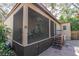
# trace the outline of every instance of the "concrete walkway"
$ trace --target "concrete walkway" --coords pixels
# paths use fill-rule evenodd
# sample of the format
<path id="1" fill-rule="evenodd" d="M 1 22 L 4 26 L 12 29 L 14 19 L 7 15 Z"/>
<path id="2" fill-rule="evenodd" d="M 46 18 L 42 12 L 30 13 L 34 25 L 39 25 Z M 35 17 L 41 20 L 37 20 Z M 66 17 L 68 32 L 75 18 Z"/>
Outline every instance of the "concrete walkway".
<path id="1" fill-rule="evenodd" d="M 63 46 L 62 50 L 60 50 L 50 47 L 45 51 L 38 56 L 79 56 L 79 40 L 72 40 L 70 41 L 66 41 L 64 47 Z"/>

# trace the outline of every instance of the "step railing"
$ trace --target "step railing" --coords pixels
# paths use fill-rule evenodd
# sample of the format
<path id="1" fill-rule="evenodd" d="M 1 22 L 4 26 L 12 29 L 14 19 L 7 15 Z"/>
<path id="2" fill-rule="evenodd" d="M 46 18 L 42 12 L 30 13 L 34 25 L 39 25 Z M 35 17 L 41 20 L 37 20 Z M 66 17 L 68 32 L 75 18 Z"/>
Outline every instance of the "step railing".
<path id="1" fill-rule="evenodd" d="M 52 43 L 53 47 L 58 49 L 62 49 L 62 48 L 64 44 L 64 36 L 60 34 L 58 35 L 53 36 L 55 37 L 51 37 L 53 38 L 53 42 Z"/>

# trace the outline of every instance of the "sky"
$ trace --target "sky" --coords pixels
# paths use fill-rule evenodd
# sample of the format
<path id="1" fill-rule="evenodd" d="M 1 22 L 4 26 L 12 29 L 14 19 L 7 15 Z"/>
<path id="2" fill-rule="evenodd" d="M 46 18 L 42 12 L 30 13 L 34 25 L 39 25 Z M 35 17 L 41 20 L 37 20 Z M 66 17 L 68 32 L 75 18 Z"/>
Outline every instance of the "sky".
<path id="1" fill-rule="evenodd" d="M 0 8 L 1 8 L 8 14 L 16 3 L 0 3 Z M 57 20 L 60 16 L 60 13 L 59 13 L 61 9 L 57 6 L 56 5 L 56 10 L 53 12 L 51 12 L 51 7 L 47 5 L 51 4 L 49 3 L 43 3 L 44 7 L 45 5 L 47 9 L 55 16 L 56 16 Z M 74 4 L 77 6 L 79 6 L 79 4 L 77 3 Z M 71 5 L 70 8 L 75 8 L 73 7 L 75 6 Z M 59 4 L 61 3 L 56 3 Z M 72 3 L 68 3 L 70 4 Z"/>
<path id="2" fill-rule="evenodd" d="M 0 3 L 0 8 L 2 8 L 5 12 L 9 13 L 11 9 L 12 9 L 15 4 L 16 3 Z"/>

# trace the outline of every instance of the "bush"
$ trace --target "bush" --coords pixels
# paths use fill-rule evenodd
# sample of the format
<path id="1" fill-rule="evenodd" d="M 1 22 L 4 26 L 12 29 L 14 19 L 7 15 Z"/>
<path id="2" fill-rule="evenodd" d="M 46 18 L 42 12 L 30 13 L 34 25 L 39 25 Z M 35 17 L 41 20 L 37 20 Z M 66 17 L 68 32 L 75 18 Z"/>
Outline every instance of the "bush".
<path id="1" fill-rule="evenodd" d="M 0 55 L 3 56 L 12 56 L 16 55 L 12 49 L 7 47 L 4 42 L 2 43 L 0 43 Z"/>
<path id="2" fill-rule="evenodd" d="M 3 56 L 11 56 L 16 55 L 12 49 L 5 44 L 8 38 L 7 39 L 7 35 L 10 35 L 11 31 L 10 32 L 10 28 L 6 27 L 7 26 L 0 25 L 0 55 Z"/>

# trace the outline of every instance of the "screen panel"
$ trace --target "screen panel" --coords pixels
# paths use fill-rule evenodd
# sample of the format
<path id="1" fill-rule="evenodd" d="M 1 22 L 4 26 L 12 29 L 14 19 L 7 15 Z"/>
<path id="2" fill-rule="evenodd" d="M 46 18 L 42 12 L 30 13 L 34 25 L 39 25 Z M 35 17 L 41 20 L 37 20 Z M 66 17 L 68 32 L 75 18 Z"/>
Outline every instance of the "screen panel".
<path id="1" fill-rule="evenodd" d="M 14 14 L 13 19 L 13 40 L 17 41 L 17 42 L 22 44 L 22 36 L 23 24 L 23 6 L 19 11 Z"/>
<path id="2" fill-rule="evenodd" d="M 28 37 L 28 43 L 30 43 L 38 41 L 49 37 L 49 19 L 48 19 L 40 14 L 29 8 L 28 9 L 28 32 L 29 30 Z"/>
<path id="3" fill-rule="evenodd" d="M 54 23 L 55 22 L 51 21 L 51 36 L 54 36 Z"/>

